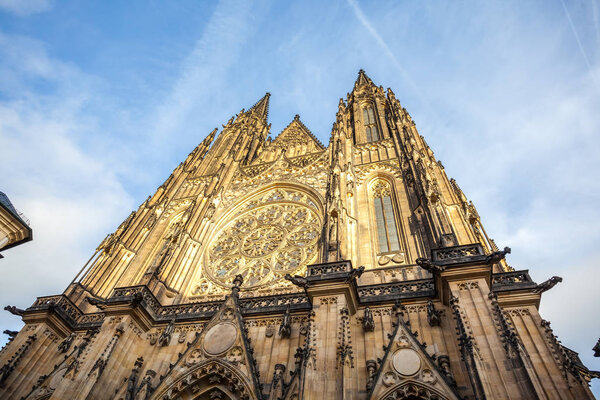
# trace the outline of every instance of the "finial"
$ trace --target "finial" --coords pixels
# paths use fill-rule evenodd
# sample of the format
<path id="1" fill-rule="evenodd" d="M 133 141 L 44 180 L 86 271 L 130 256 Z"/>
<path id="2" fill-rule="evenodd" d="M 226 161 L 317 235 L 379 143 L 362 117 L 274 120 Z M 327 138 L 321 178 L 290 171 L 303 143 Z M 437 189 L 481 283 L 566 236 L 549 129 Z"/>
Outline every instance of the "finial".
<path id="1" fill-rule="evenodd" d="M 243 283 L 243 278 L 241 274 L 237 274 L 239 275 L 236 275 L 232 283 L 233 283 L 233 287 L 232 289 L 236 291 L 239 291 L 240 288 Z"/>
<path id="2" fill-rule="evenodd" d="M 294 120 L 298 121 L 300 118 L 299 114 L 297 114 L 294 116 Z"/>

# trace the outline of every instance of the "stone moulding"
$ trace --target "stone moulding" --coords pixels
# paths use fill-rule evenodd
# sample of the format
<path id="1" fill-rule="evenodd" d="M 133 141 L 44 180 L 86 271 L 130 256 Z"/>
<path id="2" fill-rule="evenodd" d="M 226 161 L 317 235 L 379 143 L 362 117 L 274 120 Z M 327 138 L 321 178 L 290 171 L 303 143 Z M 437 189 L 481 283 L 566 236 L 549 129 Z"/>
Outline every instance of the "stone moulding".
<path id="1" fill-rule="evenodd" d="M 223 301 L 203 302 L 163 306 L 146 286 L 116 288 L 111 297 L 100 303 L 100 308 L 128 304 L 132 307 L 141 307 L 153 323 L 170 322 L 174 317 L 178 322 L 210 319 L 221 305 Z M 398 300 L 435 297 L 436 293 L 434 279 L 421 279 L 361 286 L 356 287 L 361 305 L 392 303 Z M 55 313 L 68 326 L 73 330 L 84 330 L 101 326 L 106 314 L 102 312 L 84 314 L 66 295 L 39 297 L 25 312 L 25 317 L 43 312 Z M 313 308 L 308 297 L 304 292 L 286 294 L 240 298 L 240 308 L 244 316 L 253 316 L 271 313 L 285 313 L 289 306 L 290 311 L 309 311 Z M 497 292 L 504 292 L 534 288 L 538 285 L 529 277 L 528 270 L 492 274 L 492 291 Z M 337 263 L 320 264 L 308 267 L 308 277 L 313 279 L 338 274 L 347 274 L 352 268 L 350 262 L 335 262 Z"/>

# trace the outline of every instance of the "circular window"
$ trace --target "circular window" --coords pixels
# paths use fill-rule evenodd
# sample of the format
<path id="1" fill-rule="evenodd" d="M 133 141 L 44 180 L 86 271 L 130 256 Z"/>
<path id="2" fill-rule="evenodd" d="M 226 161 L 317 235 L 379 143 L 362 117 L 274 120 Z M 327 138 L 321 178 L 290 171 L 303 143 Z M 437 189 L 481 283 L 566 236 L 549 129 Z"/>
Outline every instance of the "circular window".
<path id="1" fill-rule="evenodd" d="M 208 261 L 205 273 L 213 281 L 222 286 L 230 287 L 235 276 L 241 274 L 244 280 L 242 288 L 250 289 L 283 279 L 284 275 L 298 273 L 317 258 L 317 243 L 320 233 L 321 222 L 312 202 L 304 195 L 293 192 L 275 190 L 260 201 L 255 200 L 249 203 L 245 210 L 224 226 L 217 232 L 208 247 Z"/>

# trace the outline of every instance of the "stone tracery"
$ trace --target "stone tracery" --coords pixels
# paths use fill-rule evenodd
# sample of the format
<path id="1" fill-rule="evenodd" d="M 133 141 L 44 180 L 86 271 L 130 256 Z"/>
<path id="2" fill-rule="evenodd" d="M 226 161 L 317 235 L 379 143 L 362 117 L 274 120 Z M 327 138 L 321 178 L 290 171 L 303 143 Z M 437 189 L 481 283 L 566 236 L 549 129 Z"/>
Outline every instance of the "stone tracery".
<path id="1" fill-rule="evenodd" d="M 308 264 L 315 261 L 317 253 L 317 243 L 321 226 L 321 222 L 315 202 L 309 196 L 297 190 L 283 189 L 278 188 L 270 191 L 258 198 L 248 202 L 236 216 L 220 229 L 209 246 L 205 271 L 206 276 L 219 286 L 230 286 L 235 275 L 240 274 L 244 276 L 244 288 L 248 289 L 257 287 L 280 280 L 287 273 L 298 273 Z"/>

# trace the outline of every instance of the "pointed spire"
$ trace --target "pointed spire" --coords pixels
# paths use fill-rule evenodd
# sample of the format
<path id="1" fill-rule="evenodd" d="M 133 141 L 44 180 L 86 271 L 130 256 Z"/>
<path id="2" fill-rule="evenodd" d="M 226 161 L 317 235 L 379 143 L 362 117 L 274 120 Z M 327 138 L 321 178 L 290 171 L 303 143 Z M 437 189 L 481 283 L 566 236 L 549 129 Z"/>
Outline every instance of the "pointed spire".
<path id="1" fill-rule="evenodd" d="M 360 69 L 356 80 L 354 85 L 355 89 L 361 86 L 366 85 L 374 85 L 371 79 L 368 77 L 363 69 Z"/>
<path id="2" fill-rule="evenodd" d="M 268 115 L 270 94 L 268 91 L 258 102 L 251 107 L 248 111 L 250 114 L 250 112 L 256 114 L 266 123 Z"/>

